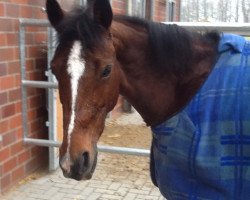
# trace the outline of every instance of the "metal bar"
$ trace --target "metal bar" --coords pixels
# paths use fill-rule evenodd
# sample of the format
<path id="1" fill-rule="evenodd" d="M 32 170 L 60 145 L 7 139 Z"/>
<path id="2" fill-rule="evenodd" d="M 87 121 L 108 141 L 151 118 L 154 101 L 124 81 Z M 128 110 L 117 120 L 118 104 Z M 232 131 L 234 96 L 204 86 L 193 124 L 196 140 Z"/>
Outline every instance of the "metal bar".
<path id="1" fill-rule="evenodd" d="M 110 146 L 102 145 L 98 145 L 97 147 L 100 152 L 112 153 L 119 154 L 124 154 L 140 156 L 144 156 L 148 157 L 150 154 L 150 150 L 144 149 L 131 148 L 121 147 Z M 47 140 L 41 139 L 25 138 L 24 141 L 25 143 L 48 147 L 60 147 L 61 145 L 61 143 L 57 141 Z"/>
<path id="2" fill-rule="evenodd" d="M 215 29 L 221 31 L 236 33 L 241 33 L 239 34 L 245 33 L 249 34 L 250 28 L 250 23 L 221 23 L 197 22 L 163 22 L 161 23 L 168 24 L 176 24 L 180 26 L 184 27 L 188 29 L 198 29 L 202 30 L 207 29 Z M 37 26 L 46 27 L 50 26 L 48 20 L 28 19 L 21 18 L 19 20 L 21 28 L 23 26 Z M 151 16 L 153 16 L 154 10 L 154 1 L 151 1 Z M 150 19 L 153 20 L 153 19 L 154 18 Z"/>
<path id="3" fill-rule="evenodd" d="M 155 1 L 153 1 L 151 0 L 150 3 L 150 20 L 153 21 L 154 21 L 155 7 Z"/>
<path id="4" fill-rule="evenodd" d="M 162 22 L 165 24 L 175 24 L 183 27 L 187 29 L 194 30 L 202 31 L 207 30 L 215 30 L 223 32 L 228 32 L 243 35 L 250 35 L 250 23 L 221 23 L 197 22 L 194 23 L 190 22 Z"/>
<path id="5" fill-rule="evenodd" d="M 124 154 L 130 155 L 143 156 L 149 157 L 150 153 L 150 150 L 144 149 L 130 148 L 122 147 L 108 146 L 98 145 L 98 150 L 101 152 L 111 153 Z"/>
<path id="6" fill-rule="evenodd" d="M 43 139 L 39 139 L 29 138 L 27 137 L 23 139 L 23 142 L 27 144 L 31 144 L 45 147 L 60 147 L 61 145 L 61 143 L 56 141 L 49 140 Z"/>
<path id="7" fill-rule="evenodd" d="M 50 88 L 56 89 L 58 88 L 58 84 L 53 82 L 41 81 L 22 80 L 22 82 L 21 80 L 23 86 L 26 87 L 42 88 L 47 88 L 45 89 Z"/>
<path id="8" fill-rule="evenodd" d="M 48 94 L 48 101 L 47 99 L 48 106 L 48 132 L 49 140 L 55 141 L 57 138 L 57 134 L 56 123 L 57 125 L 56 118 L 56 95 L 55 90 L 54 88 L 50 88 L 47 90 Z M 55 79 L 50 69 L 50 63 L 54 54 L 53 46 L 54 44 L 54 36 L 53 29 L 49 26 L 47 30 L 48 36 L 48 41 L 47 45 L 48 51 L 47 61 L 48 65 L 47 68 L 48 70 L 46 74 L 47 74 L 48 80 L 50 83 L 55 83 Z M 59 160 L 57 149 L 54 147 L 49 147 L 49 170 L 52 171 L 57 169 L 58 168 Z"/>
<path id="9" fill-rule="evenodd" d="M 25 29 L 23 26 L 19 25 L 19 51 L 21 70 L 21 79 L 24 80 L 26 79 L 26 67 L 25 56 L 26 58 L 25 51 Z M 27 109 L 27 88 L 22 84 L 21 83 L 21 87 L 22 105 L 22 118 L 23 134 L 23 138 L 27 137 L 28 133 L 28 127 L 27 120 L 28 122 Z"/>
<path id="10" fill-rule="evenodd" d="M 20 19 L 19 20 L 20 26 L 24 27 L 25 26 L 34 26 L 45 27 L 49 27 L 50 25 L 49 21 L 48 20 L 34 19 L 28 19 L 22 18 Z"/>

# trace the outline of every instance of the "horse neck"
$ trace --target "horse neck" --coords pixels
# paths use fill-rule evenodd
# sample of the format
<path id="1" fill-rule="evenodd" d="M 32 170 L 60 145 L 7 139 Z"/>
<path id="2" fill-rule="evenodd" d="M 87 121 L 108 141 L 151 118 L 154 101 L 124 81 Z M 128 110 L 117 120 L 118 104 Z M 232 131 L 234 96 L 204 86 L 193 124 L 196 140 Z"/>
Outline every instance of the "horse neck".
<path id="1" fill-rule="evenodd" d="M 150 59 L 150 51 L 148 41 L 148 32 L 141 27 L 132 27 L 128 24 L 124 24 L 119 22 L 113 22 L 111 30 L 113 36 L 117 59 L 121 74 L 122 74 L 120 92 L 135 108 L 140 114 L 148 126 L 153 126 L 161 123 L 176 113 L 186 105 L 189 100 L 193 97 L 202 84 L 206 79 L 212 67 L 213 60 L 208 54 L 206 59 L 194 65 L 192 70 L 179 77 L 170 73 L 157 74 L 152 71 L 154 63 Z"/>

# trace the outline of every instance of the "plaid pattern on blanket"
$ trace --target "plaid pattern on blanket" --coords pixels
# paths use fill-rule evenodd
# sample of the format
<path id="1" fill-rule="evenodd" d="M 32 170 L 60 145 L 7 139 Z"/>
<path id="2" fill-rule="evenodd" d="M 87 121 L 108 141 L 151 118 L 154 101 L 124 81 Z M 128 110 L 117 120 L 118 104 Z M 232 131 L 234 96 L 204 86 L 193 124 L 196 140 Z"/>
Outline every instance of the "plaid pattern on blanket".
<path id="1" fill-rule="evenodd" d="M 250 43 L 240 36 L 229 34 L 223 34 L 221 38 L 219 46 L 220 57 L 211 74 L 202 87 L 185 109 L 161 125 L 152 128 L 153 136 L 151 162 L 151 173 L 162 194 L 169 200 L 222 200 L 245 200 L 250 199 Z"/>

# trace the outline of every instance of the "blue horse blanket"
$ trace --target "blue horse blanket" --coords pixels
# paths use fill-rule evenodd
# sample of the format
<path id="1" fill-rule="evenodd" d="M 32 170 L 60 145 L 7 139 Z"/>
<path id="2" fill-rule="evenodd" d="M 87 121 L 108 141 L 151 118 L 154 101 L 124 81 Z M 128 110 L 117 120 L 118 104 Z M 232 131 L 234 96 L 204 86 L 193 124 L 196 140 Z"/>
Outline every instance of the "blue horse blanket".
<path id="1" fill-rule="evenodd" d="M 211 73 L 206 81 L 198 92 L 183 110 L 176 115 L 159 126 L 152 127 L 153 135 L 153 139 L 151 151 L 151 174 L 153 181 L 159 188 L 164 197 L 170 200 L 243 200 L 250 199 L 250 43 L 240 36 L 229 34 L 222 34 L 219 46 L 219 59 Z"/>

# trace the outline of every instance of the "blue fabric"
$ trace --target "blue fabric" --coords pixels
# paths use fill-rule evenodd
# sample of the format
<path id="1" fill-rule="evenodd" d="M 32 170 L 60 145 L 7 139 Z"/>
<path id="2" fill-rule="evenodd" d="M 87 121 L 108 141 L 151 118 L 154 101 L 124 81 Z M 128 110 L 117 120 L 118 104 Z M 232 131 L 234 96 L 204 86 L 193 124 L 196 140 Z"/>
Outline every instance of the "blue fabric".
<path id="1" fill-rule="evenodd" d="M 229 34 L 223 34 L 219 44 L 220 57 L 209 77 L 202 87 L 187 106 L 179 113 L 159 126 L 152 128 L 153 134 L 152 150 L 153 168 L 152 166 L 155 181 L 164 197 L 170 200 L 241 200 L 245 200 L 250 199 L 250 43 L 240 36 Z"/>

